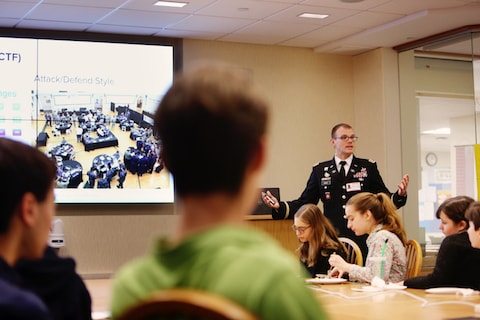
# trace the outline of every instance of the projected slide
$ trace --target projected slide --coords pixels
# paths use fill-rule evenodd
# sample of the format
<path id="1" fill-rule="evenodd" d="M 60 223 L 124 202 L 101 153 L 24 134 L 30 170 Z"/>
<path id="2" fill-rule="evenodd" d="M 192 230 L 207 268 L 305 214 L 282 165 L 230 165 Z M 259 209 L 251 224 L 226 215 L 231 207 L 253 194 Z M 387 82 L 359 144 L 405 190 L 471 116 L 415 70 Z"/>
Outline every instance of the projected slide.
<path id="1" fill-rule="evenodd" d="M 55 161 L 58 169 L 56 195 L 57 203 L 117 203 L 146 203 L 173 202 L 173 179 L 164 167 L 160 155 L 159 143 L 153 129 L 153 115 L 164 94 L 172 84 L 174 69 L 174 45 L 143 44 L 0 37 L 0 133 L 0 137 L 8 137 L 36 146 Z"/>

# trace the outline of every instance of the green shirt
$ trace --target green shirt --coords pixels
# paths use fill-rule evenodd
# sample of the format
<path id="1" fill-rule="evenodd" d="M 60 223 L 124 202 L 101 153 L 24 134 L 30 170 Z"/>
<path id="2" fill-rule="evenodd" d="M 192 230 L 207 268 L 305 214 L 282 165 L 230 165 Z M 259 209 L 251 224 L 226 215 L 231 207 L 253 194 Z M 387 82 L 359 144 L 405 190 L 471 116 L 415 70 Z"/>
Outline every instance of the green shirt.
<path id="1" fill-rule="evenodd" d="M 112 295 L 111 309 L 113 320 L 128 308 L 148 296 L 156 290 L 177 287 L 186 287 L 209 291 L 226 297 L 245 307 L 262 319 L 325 319 L 326 317 L 318 301 L 306 286 L 304 280 L 307 275 L 303 273 L 296 258 L 278 245 L 275 241 L 264 234 L 253 229 L 227 226 L 221 226 L 193 235 L 177 245 L 170 244 L 164 239 L 158 241 L 154 253 L 124 266 L 116 275 Z"/>

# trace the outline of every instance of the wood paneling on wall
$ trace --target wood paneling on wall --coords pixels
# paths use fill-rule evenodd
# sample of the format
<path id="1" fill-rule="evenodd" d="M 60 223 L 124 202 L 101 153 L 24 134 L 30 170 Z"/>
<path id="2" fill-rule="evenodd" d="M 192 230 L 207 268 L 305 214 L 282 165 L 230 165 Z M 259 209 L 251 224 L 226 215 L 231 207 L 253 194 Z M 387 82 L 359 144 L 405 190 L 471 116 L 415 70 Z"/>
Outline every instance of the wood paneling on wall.
<path id="1" fill-rule="evenodd" d="M 291 227 L 293 223 L 293 220 L 271 220 L 271 217 L 267 216 L 264 220 L 254 219 L 249 219 L 247 216 L 247 224 L 252 227 L 265 232 L 275 239 L 288 251 L 295 255 L 297 255 L 295 251 L 299 246 L 299 242 L 296 236 Z"/>

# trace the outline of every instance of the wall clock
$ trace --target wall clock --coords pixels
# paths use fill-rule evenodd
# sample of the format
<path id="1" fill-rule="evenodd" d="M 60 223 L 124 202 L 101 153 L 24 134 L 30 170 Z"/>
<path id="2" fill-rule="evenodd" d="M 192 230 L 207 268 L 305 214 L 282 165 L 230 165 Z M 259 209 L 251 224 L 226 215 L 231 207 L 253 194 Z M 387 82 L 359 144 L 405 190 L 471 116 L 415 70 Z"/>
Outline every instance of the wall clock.
<path id="1" fill-rule="evenodd" d="M 425 160 L 428 166 L 435 166 L 437 164 L 438 160 L 436 153 L 430 152 L 426 154 Z"/>

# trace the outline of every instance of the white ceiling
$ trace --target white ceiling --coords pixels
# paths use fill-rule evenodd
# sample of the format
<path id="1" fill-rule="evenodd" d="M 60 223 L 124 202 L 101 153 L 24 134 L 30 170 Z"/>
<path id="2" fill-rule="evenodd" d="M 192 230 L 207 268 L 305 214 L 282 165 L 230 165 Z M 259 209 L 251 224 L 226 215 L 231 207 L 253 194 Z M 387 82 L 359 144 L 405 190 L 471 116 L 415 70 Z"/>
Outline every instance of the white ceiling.
<path id="1" fill-rule="evenodd" d="M 355 55 L 380 47 L 392 47 L 464 26 L 480 24 L 480 0 L 368 0 L 347 3 L 351 0 L 184 0 L 189 3 L 184 8 L 170 8 L 153 6 L 154 0 L 0 0 L 0 27 L 15 28 L 97 32 L 170 37 L 311 48 L 317 52 L 350 55 Z M 449 127 L 449 119 L 471 113 L 471 105 L 455 109 L 455 115 L 449 114 L 449 99 L 443 101 L 424 99 L 420 102 L 421 130 Z M 448 135 L 421 135 L 422 147 L 438 151 L 448 151 L 450 143 Z M 471 53 L 470 41 L 463 43 L 442 43 L 439 48 L 424 46 L 423 50 L 462 53 Z M 301 18 L 297 16 L 304 12 L 330 15 L 324 20 Z M 448 104 L 444 109 L 438 107 L 441 103 Z"/>
<path id="2" fill-rule="evenodd" d="M 0 27 L 100 32 L 173 37 L 312 48 L 317 52 L 354 55 L 380 47 L 391 47 L 445 31 L 468 25 L 480 24 L 480 0 L 364 0 L 360 2 L 348 3 L 340 0 L 185 0 L 189 3 L 183 8 L 169 8 L 153 6 L 153 0 L 0 0 Z M 298 18 L 299 14 L 303 12 L 329 14 L 328 18 L 322 20 L 303 18 Z"/>

